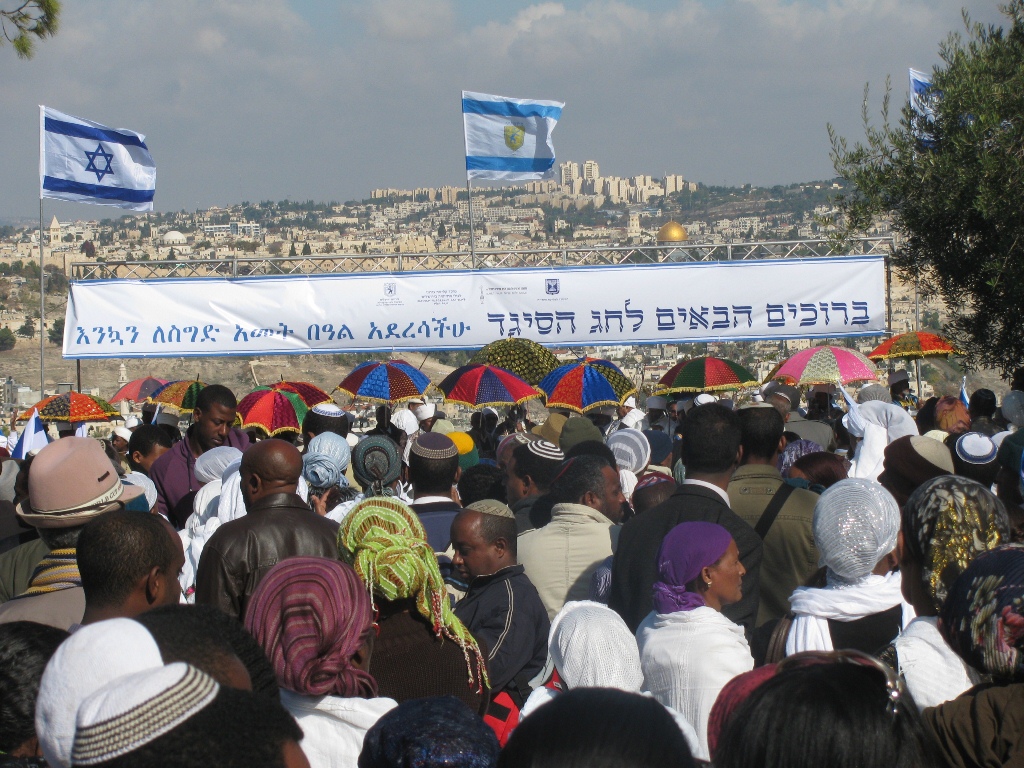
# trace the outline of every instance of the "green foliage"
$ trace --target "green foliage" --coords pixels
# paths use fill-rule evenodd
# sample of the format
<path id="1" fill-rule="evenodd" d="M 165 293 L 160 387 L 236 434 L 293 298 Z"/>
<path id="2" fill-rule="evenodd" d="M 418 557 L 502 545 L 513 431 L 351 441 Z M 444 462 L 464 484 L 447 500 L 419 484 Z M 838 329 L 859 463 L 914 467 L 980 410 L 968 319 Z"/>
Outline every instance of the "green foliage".
<path id="1" fill-rule="evenodd" d="M 889 120 L 890 87 L 887 80 L 879 127 L 868 117 L 867 88 L 862 113 L 866 139 L 851 146 L 829 127 L 834 167 L 853 188 L 835 200 L 845 218 L 843 237 L 865 230 L 878 216 L 890 215 L 894 229 L 904 236 L 891 261 L 903 279 L 918 278 L 925 292 L 940 294 L 950 313 L 944 331 L 964 353 L 967 367 L 989 366 L 1010 372 L 1024 362 L 1024 219 L 1020 214 L 1020 187 L 1024 166 L 1024 0 L 1012 0 L 1002 8 L 1009 26 L 1003 28 L 972 23 L 964 13 L 965 35 L 951 34 L 938 50 L 943 63 L 933 71 L 933 85 L 937 94 L 934 123 L 916 115 L 906 103 L 895 126 Z"/>
<path id="2" fill-rule="evenodd" d="M 303 246 L 302 253 L 303 256 L 307 256 L 312 254 L 312 250 L 310 245 L 307 241 Z"/>
<path id="3" fill-rule="evenodd" d="M 13 349 L 16 343 L 16 338 L 14 334 L 10 329 L 5 327 L 6 328 L 0 328 L 0 351 L 7 351 Z"/>
<path id="4" fill-rule="evenodd" d="M 11 44 L 19 58 L 30 59 L 34 53 L 35 39 L 45 39 L 56 34 L 61 7 L 60 0 L 25 0 L 10 10 L 0 10 L 0 48 L 6 43 Z"/>
<path id="5" fill-rule="evenodd" d="M 297 252 L 296 249 L 294 241 L 293 243 L 292 241 L 291 246 L 288 255 L 289 257 L 293 257 L 297 256 Z"/>
<path id="6" fill-rule="evenodd" d="M 35 324 L 32 318 L 27 318 L 21 327 L 18 328 L 17 335 L 30 339 L 35 338 L 36 330 Z"/>
<path id="7" fill-rule="evenodd" d="M 90 240 L 86 240 L 81 244 L 80 248 L 80 252 L 88 258 L 95 258 L 96 249 L 94 243 Z"/>
<path id="8" fill-rule="evenodd" d="M 50 327 L 47 331 L 47 338 L 50 343 L 58 346 L 62 345 L 65 325 L 65 318 L 59 317 L 52 322 Z"/>

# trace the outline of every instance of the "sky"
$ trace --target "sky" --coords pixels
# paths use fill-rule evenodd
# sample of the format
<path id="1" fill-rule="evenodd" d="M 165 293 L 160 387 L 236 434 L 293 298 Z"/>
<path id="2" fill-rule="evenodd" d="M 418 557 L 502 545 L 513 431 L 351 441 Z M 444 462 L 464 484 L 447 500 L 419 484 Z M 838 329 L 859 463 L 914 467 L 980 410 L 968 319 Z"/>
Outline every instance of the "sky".
<path id="1" fill-rule="evenodd" d="M 678 173 L 705 184 L 785 184 L 833 177 L 826 124 L 853 140 L 863 136 L 859 112 L 865 83 L 871 85 L 872 113 L 877 116 L 886 77 L 892 77 L 894 102 L 906 100 L 908 65 L 924 71 L 939 63 L 938 45 L 950 32 L 962 30 L 961 7 L 978 22 L 1001 23 L 995 0 L 502 0 L 65 0 L 58 35 L 38 43 L 33 60 L 18 60 L 9 45 L 0 51 L 0 219 L 38 217 L 38 104 L 113 126 L 144 132 L 158 168 L 156 210 L 167 211 L 262 200 L 345 200 L 366 198 L 377 187 L 415 188 L 465 184 L 460 96 L 462 90 L 566 102 L 554 139 L 558 161 L 596 159 L 603 176 Z M 64 219 L 116 217 L 118 209 L 46 201 L 46 212 Z"/>

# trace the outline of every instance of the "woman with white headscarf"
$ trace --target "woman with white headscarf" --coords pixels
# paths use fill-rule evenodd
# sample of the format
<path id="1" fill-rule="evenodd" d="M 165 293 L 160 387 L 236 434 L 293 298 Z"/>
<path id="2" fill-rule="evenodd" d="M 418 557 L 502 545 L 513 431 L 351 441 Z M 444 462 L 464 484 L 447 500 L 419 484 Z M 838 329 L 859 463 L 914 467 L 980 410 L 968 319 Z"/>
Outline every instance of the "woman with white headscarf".
<path id="1" fill-rule="evenodd" d="M 858 405 L 850 404 L 851 410 L 842 420 L 852 438 L 858 438 L 849 473 L 850 478 L 863 478 L 874 481 L 882 471 L 885 447 L 900 437 L 918 435 L 917 424 L 909 414 L 900 406 L 878 400 L 873 400 Z"/>
<path id="2" fill-rule="evenodd" d="M 814 542 L 820 554 L 819 563 L 826 567 L 826 586 L 822 588 L 800 587 L 789 597 L 794 617 L 785 642 L 785 655 L 805 651 L 830 651 L 836 649 L 853 649 L 874 654 L 885 648 L 914 617 L 913 608 L 903 600 L 895 550 L 900 526 L 900 510 L 893 496 L 876 482 L 851 477 L 836 483 L 822 494 L 815 508 L 813 523 Z"/>
<path id="3" fill-rule="evenodd" d="M 637 642 L 621 617 L 607 606 L 591 601 L 570 601 L 553 618 L 549 632 L 549 668 L 553 665 L 554 670 L 548 683 L 532 692 L 520 711 L 520 721 L 564 691 L 578 688 L 612 688 L 628 692 L 640 692 L 644 679 Z M 695 729 L 677 713 L 669 709 L 690 745 L 691 751 L 698 745 Z"/>

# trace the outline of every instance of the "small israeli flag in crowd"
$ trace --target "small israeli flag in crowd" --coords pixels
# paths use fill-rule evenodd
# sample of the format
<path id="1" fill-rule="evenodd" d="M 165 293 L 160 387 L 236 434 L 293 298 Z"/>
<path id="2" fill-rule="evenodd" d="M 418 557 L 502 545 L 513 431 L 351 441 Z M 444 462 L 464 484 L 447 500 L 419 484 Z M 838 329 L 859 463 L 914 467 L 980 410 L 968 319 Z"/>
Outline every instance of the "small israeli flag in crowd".
<path id="1" fill-rule="evenodd" d="M 156 180 L 156 167 L 142 134 L 123 129 L 112 129 L 94 122 L 70 116 L 40 105 L 40 197 L 109 206 L 141 211 L 152 211 Z"/>
<path id="2" fill-rule="evenodd" d="M 970 403 L 966 388 L 966 376 L 964 376 L 962 380 L 959 397 L 961 401 L 965 407 L 969 407 Z"/>
<path id="3" fill-rule="evenodd" d="M 463 91 L 462 100 L 465 133 L 467 178 L 491 180 L 538 180 L 552 176 L 556 156 L 551 136 L 565 106 L 563 102 L 520 99 Z"/>
<path id="4" fill-rule="evenodd" d="M 33 409 L 29 419 L 18 440 L 16 445 L 11 453 L 11 457 L 17 459 L 26 459 L 31 451 L 43 448 L 50 442 L 45 426 L 39 416 L 37 410 Z"/>

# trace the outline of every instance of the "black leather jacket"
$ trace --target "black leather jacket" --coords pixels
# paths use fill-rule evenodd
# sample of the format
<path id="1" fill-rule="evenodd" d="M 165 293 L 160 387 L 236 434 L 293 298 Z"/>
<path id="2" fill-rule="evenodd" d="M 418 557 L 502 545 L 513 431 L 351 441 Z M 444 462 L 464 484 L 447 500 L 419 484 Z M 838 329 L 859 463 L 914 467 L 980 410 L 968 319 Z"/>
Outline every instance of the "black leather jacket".
<path id="1" fill-rule="evenodd" d="M 243 622 L 248 602 L 260 580 L 277 563 L 289 557 L 310 556 L 338 559 L 337 540 L 338 524 L 313 512 L 300 496 L 289 493 L 278 493 L 260 499 L 245 516 L 225 524 L 216 530 L 204 547 L 197 571 L 196 602 L 216 606 Z"/>

